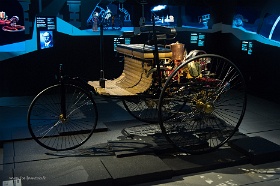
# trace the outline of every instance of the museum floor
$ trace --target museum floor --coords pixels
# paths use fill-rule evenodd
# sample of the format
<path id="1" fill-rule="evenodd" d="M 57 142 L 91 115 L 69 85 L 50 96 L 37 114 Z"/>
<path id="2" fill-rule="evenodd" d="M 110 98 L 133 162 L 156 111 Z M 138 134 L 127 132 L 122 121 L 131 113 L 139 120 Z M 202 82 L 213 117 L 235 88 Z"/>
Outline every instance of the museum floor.
<path id="1" fill-rule="evenodd" d="M 123 136 L 122 131 L 129 128 L 145 126 L 143 122 L 137 121 L 124 110 L 120 101 L 98 97 L 96 101 L 99 112 L 99 129 L 84 145 L 77 149 L 64 152 L 55 152 L 46 150 L 31 139 L 27 128 L 26 117 L 28 106 L 32 99 L 31 97 L 0 97 L 0 179 L 4 186 L 13 185 L 13 179 L 20 178 L 15 185 L 124 185 L 185 185 L 196 186 L 203 185 L 217 185 L 221 186 L 232 185 L 238 185 L 271 186 L 280 184 L 280 152 L 280 108 L 278 104 L 249 95 L 247 110 L 239 131 L 231 140 L 235 146 L 227 144 L 215 152 L 199 155 L 188 155 L 174 151 L 166 142 L 156 144 L 147 136 L 140 136 L 136 139 L 128 139 Z"/>

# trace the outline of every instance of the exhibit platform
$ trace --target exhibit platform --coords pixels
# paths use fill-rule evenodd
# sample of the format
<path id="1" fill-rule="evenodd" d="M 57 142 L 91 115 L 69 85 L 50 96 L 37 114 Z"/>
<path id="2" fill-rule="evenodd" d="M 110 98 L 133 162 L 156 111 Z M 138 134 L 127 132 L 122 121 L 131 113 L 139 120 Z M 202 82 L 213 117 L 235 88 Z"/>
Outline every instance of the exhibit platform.
<path id="1" fill-rule="evenodd" d="M 13 185 L 135 185 L 202 185 L 210 184 L 219 185 L 277 185 L 280 181 L 280 143 L 279 134 L 280 110 L 279 105 L 253 96 L 249 96 L 247 110 L 239 131 L 229 142 L 219 149 L 210 153 L 199 155 L 189 155 L 175 150 L 161 135 L 153 136 L 145 135 L 144 129 L 156 127 L 134 119 L 123 107 L 121 101 L 99 97 L 95 100 L 99 111 L 99 118 L 98 129 L 86 143 L 77 149 L 59 152 L 47 150 L 36 143 L 30 136 L 26 122 L 26 115 L 32 97 L 0 97 L 0 139 L 1 143 L 0 152 L 0 179 L 2 184 L 6 186 Z M 136 135 L 132 138 L 125 135 L 123 130 L 134 130 Z"/>

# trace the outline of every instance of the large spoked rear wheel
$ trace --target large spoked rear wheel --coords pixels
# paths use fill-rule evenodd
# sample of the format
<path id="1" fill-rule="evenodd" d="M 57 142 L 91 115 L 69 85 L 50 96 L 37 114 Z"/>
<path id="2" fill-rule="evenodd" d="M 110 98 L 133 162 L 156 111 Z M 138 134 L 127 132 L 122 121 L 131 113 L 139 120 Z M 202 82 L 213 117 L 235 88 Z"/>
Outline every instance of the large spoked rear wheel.
<path id="1" fill-rule="evenodd" d="M 203 54 L 189 59 L 181 64 L 168 78 L 164 86 L 159 99 L 159 123 L 163 133 L 168 141 L 181 151 L 192 154 L 199 154 L 212 151 L 220 147 L 230 139 L 238 129 L 245 113 L 247 99 L 246 95 L 244 78 L 237 66 L 224 57 L 212 54 Z"/>
<path id="2" fill-rule="evenodd" d="M 36 142 L 37 142 L 42 146 L 50 150 L 59 151 L 74 149 L 87 141 L 91 136 L 96 128 L 98 116 L 96 105 L 91 95 L 84 90 L 74 85 L 68 84 L 63 85 L 63 89 L 61 87 L 62 85 L 58 84 L 45 89 L 36 96 L 29 107 L 27 119 L 29 131 Z M 61 90 L 65 91 L 65 105 L 62 106 L 61 96 Z M 65 108 L 65 117 L 62 113 L 62 107 Z"/>

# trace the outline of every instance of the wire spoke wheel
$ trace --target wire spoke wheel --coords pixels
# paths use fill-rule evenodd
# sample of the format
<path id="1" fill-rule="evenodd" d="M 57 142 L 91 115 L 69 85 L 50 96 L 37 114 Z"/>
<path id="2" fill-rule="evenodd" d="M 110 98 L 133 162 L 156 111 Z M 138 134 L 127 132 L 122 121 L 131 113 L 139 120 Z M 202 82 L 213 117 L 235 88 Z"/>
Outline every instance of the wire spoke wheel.
<path id="1" fill-rule="evenodd" d="M 244 115 L 246 108 L 246 101 L 247 103 L 245 81 L 239 69 L 229 60 L 221 56 L 212 54 L 203 54 L 187 60 L 180 65 L 176 69 L 168 78 L 164 86 L 159 99 L 159 123 L 163 133 L 168 141 L 181 151 L 192 154 L 199 154 L 215 150 L 227 142 L 234 134 L 238 130 Z"/>
<path id="2" fill-rule="evenodd" d="M 158 99 L 149 98 L 144 96 L 132 96 L 134 97 L 124 99 L 122 100 L 124 106 L 128 112 L 129 113 L 135 118 L 140 121 L 146 122 L 149 123 L 157 123 L 158 121 L 158 108 L 157 110 L 158 104 Z"/>
<path id="3" fill-rule="evenodd" d="M 29 131 L 37 143 L 50 150 L 58 151 L 74 149 L 87 141 L 91 136 L 96 128 L 98 116 L 96 105 L 91 95 L 86 91 L 74 85 L 68 84 L 63 85 L 59 84 L 57 85 L 51 86 L 45 89 L 36 96 L 29 107 L 27 119 Z M 65 98 L 65 104 L 63 104 L 61 100 L 63 94 Z M 65 116 L 62 111 L 62 107 L 65 107 Z M 63 88 L 65 94 L 60 93 Z"/>

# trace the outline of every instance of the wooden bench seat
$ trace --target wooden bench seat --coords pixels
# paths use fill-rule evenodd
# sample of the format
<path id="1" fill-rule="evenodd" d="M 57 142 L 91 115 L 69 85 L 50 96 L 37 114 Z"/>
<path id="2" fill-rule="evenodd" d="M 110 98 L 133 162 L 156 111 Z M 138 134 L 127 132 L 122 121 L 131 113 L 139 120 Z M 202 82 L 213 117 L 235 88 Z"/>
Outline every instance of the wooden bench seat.
<path id="1" fill-rule="evenodd" d="M 101 95 L 116 96 L 133 96 L 144 92 L 150 88 L 152 84 L 152 74 L 148 75 L 149 69 L 150 71 L 153 65 L 154 51 L 154 46 L 152 46 L 141 44 L 118 44 L 116 48 L 117 52 L 118 52 L 124 55 L 124 68 L 122 74 L 117 78 L 113 80 L 105 80 L 105 88 L 101 88 L 99 85 L 99 81 L 89 81 L 88 84 L 94 87 L 97 93 Z M 159 58 L 172 58 L 172 53 L 170 49 L 159 47 Z"/>
<path id="2" fill-rule="evenodd" d="M 101 88 L 99 84 L 99 81 L 89 81 L 88 84 L 94 87 L 98 94 L 102 95 L 115 96 L 131 96 L 139 94 L 137 93 L 142 93 L 144 92 L 151 86 L 152 82 L 152 76 L 151 74 L 148 78 L 147 76 L 147 72 L 151 69 L 150 62 L 141 60 L 134 58 L 128 57 L 124 57 L 124 69 L 121 75 L 117 78 L 113 80 L 106 80 L 105 84 L 105 88 Z"/>

